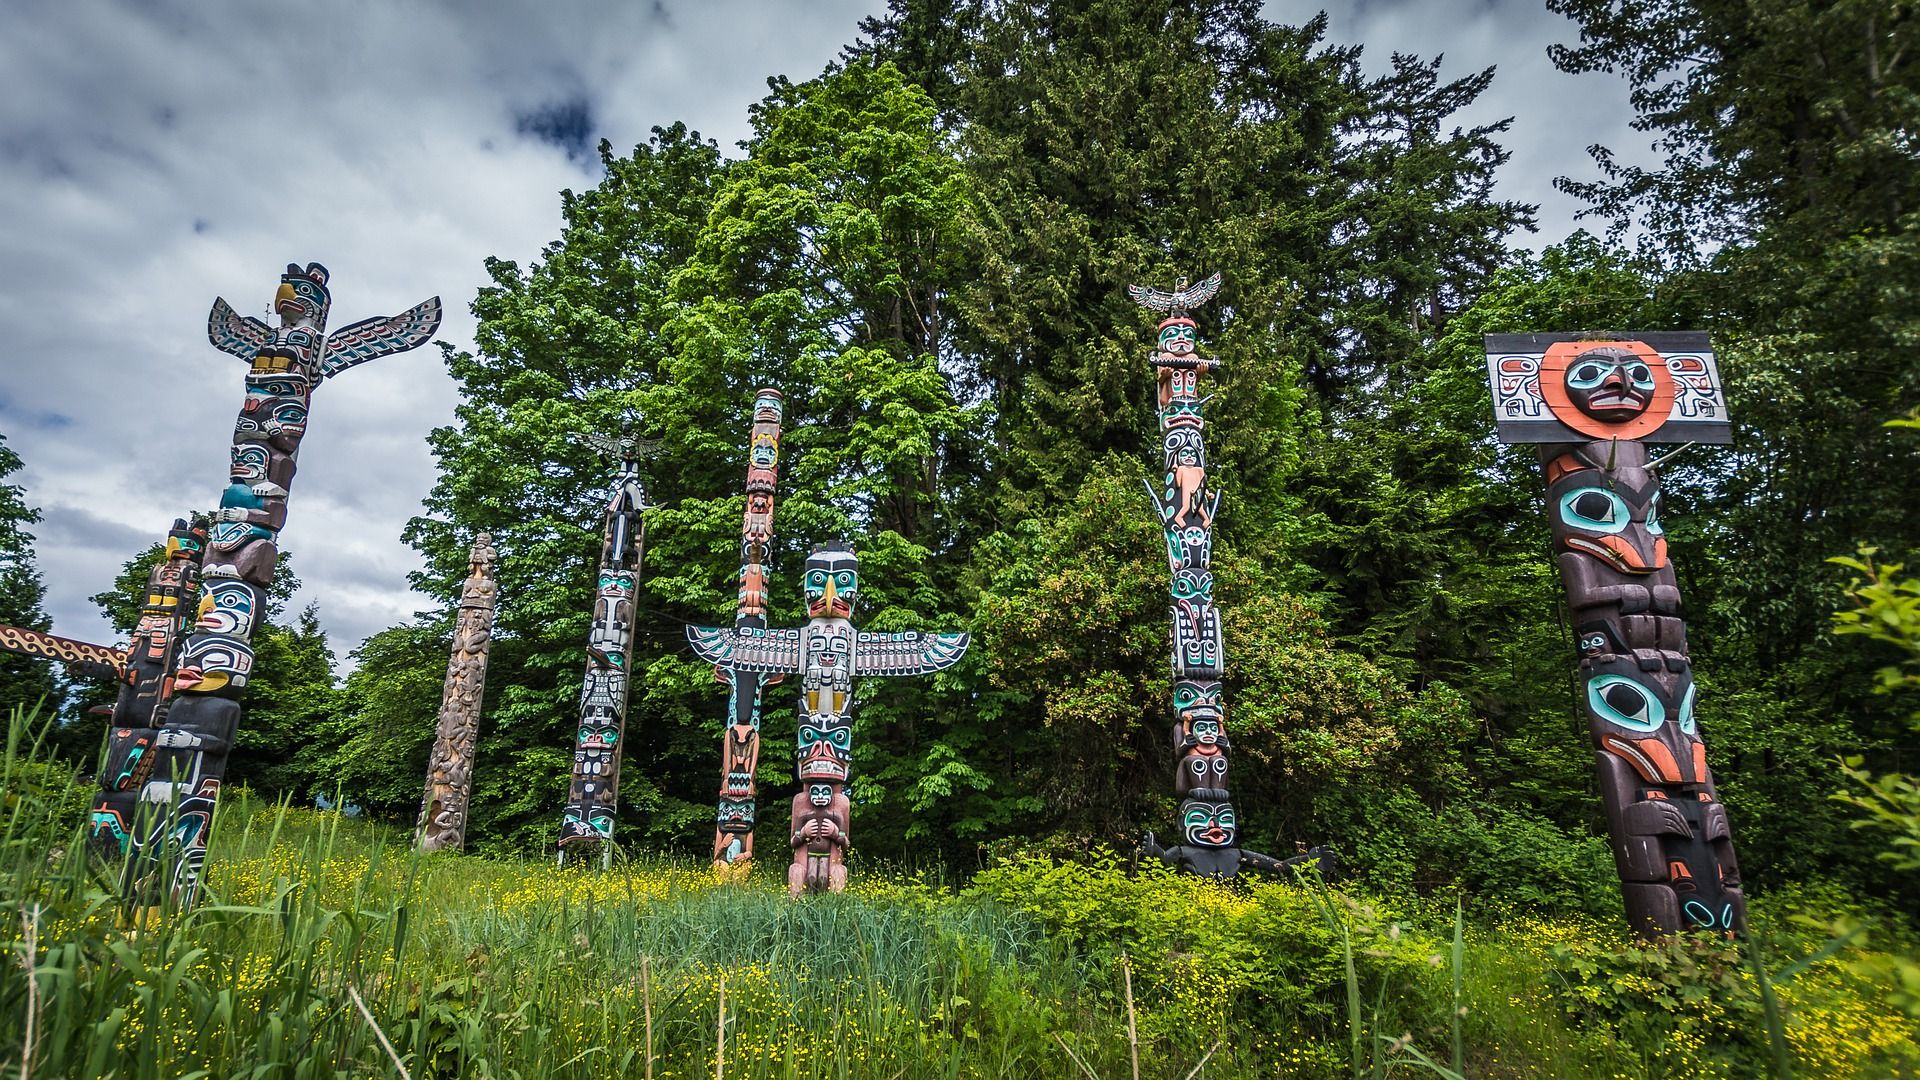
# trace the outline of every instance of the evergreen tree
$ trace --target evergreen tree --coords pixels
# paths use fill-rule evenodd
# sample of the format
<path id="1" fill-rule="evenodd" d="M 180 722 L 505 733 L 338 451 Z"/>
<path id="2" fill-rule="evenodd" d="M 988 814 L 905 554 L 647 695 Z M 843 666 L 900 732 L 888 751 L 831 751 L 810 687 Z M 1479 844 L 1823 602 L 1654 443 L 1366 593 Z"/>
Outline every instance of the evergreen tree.
<path id="1" fill-rule="evenodd" d="M 39 511 L 27 504 L 20 484 L 0 483 L 0 623 L 44 632 L 51 629 L 51 617 L 44 611 L 45 585 L 32 553 L 33 535 L 27 528 L 41 519 Z M 0 714 L 17 707 L 31 709 L 44 705 L 49 709 L 57 708 L 64 694 L 64 682 L 52 662 L 0 652 Z M 17 454 L 5 445 L 5 436 L 0 434 L 0 481 L 24 466 Z"/>

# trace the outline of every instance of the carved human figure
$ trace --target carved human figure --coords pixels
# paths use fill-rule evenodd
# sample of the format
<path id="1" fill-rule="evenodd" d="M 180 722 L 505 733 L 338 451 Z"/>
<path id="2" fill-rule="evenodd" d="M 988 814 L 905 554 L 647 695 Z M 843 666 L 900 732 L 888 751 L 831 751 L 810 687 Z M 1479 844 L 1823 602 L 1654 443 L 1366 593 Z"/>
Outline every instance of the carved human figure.
<path id="1" fill-rule="evenodd" d="M 843 786 L 834 783 L 812 782 L 794 797 L 792 809 L 793 832 L 790 840 L 795 856 L 788 873 L 790 895 L 797 897 L 806 892 L 841 891 L 846 887 L 847 871 L 844 861 L 849 844 L 850 805 Z"/>

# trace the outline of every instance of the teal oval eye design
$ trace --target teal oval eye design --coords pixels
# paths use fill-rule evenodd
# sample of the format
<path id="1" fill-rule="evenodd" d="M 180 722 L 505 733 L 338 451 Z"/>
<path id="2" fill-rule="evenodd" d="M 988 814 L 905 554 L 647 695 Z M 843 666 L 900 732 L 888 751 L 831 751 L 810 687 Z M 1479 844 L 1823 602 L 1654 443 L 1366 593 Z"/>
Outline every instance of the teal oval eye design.
<path id="1" fill-rule="evenodd" d="M 1633 362 L 1626 367 L 1626 373 L 1633 386 L 1637 389 L 1651 391 L 1655 389 L 1654 376 L 1651 368 L 1645 362 Z"/>
<path id="2" fill-rule="evenodd" d="M 1679 706 L 1677 723 L 1681 731 L 1689 735 L 1697 735 L 1697 723 L 1694 716 L 1695 704 L 1695 686 L 1689 685 Z"/>
<path id="3" fill-rule="evenodd" d="M 1598 487 L 1581 487 L 1568 492 L 1559 499 L 1559 508 L 1562 519 L 1569 525 L 1582 530 L 1607 534 L 1616 534 L 1625 530 L 1631 522 L 1631 513 L 1624 499 L 1612 491 Z"/>
<path id="4" fill-rule="evenodd" d="M 849 590 L 854 586 L 855 578 L 852 572 L 846 571 L 841 571 L 836 576 L 836 588 L 842 591 Z"/>
<path id="5" fill-rule="evenodd" d="M 1201 827 L 1207 825 L 1211 815 L 1206 809 L 1195 808 L 1188 811 L 1185 817 L 1185 823 L 1188 828 Z"/>
<path id="6" fill-rule="evenodd" d="M 804 749 L 809 747 L 819 740 L 820 734 L 817 729 L 802 726 L 798 732 L 798 743 L 800 748 Z"/>
<path id="7" fill-rule="evenodd" d="M 828 736 L 829 740 L 837 749 L 846 750 L 850 748 L 851 732 L 850 728 L 840 728 L 832 731 Z"/>
<path id="8" fill-rule="evenodd" d="M 1596 360 L 1587 360 L 1576 363 L 1567 371 L 1566 380 L 1569 386 L 1582 389 L 1587 389 L 1600 385 L 1613 369 L 1613 363 Z"/>
<path id="9" fill-rule="evenodd" d="M 815 570 L 810 572 L 807 577 L 807 585 L 814 588 L 824 588 L 826 576 L 824 571 Z"/>
<path id="10" fill-rule="evenodd" d="M 1657 697 L 1632 679 L 1621 675 L 1603 674 L 1593 678 L 1587 685 L 1588 707 L 1603 720 L 1621 727 L 1642 732 L 1654 732 L 1666 721 L 1664 707 Z"/>
<path id="11" fill-rule="evenodd" d="M 1655 495 L 1649 504 L 1645 526 L 1652 535 L 1659 536 L 1664 535 L 1664 529 L 1658 519 L 1662 509 L 1661 504 L 1662 500 L 1659 495 Z"/>

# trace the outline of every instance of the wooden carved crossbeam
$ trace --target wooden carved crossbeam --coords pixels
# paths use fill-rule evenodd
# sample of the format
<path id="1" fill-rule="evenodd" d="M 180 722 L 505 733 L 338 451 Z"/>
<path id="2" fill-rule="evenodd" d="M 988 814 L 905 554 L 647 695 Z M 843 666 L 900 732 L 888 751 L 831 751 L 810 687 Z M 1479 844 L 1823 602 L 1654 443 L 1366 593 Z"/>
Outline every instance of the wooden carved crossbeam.
<path id="1" fill-rule="evenodd" d="M 57 636 L 36 630 L 0 625 L 0 651 L 58 661 L 76 673 L 97 679 L 117 680 L 126 669 L 127 650 Z"/>

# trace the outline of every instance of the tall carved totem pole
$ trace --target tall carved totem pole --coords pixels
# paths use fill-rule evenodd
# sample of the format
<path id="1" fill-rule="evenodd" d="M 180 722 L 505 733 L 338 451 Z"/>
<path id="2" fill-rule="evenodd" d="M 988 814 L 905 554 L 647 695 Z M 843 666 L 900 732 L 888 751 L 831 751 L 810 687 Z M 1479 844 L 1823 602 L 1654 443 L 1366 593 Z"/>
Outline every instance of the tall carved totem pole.
<path id="1" fill-rule="evenodd" d="M 618 470 L 604 516 L 603 537 L 585 670 L 579 704 L 579 724 L 569 793 L 558 842 L 557 861 L 564 866 L 570 850 L 582 845 L 600 844 L 603 866 L 610 862 L 627 707 L 633 635 L 634 599 L 644 551 L 644 511 L 649 508 L 639 474 L 639 460 L 654 448 L 651 443 L 626 434 L 616 438 L 594 433 L 582 440 L 618 460 Z"/>
<path id="2" fill-rule="evenodd" d="M 959 660 L 970 643 L 968 633 L 872 633 L 855 631 L 851 622 L 859 588 L 858 560 L 850 544 L 839 542 L 815 547 L 806 562 L 803 584 L 810 621 L 801 629 L 687 627 L 688 636 L 697 656 L 734 672 L 776 676 L 798 673 L 802 676 L 796 771 L 802 789 L 793 799 L 789 893 L 841 891 L 846 881 L 845 855 L 850 845 L 850 803 L 847 793 L 852 754 L 852 689 L 854 676 L 901 676 L 927 674 L 945 669 Z"/>
<path id="3" fill-rule="evenodd" d="M 1222 282 L 1218 273 L 1191 287 L 1183 280 L 1173 292 L 1133 285 L 1127 291 L 1141 306 L 1167 314 L 1159 325 L 1157 350 L 1151 358 L 1158 386 L 1158 409 L 1163 441 L 1163 477 L 1146 483 L 1163 528 L 1171 575 L 1173 703 L 1176 762 L 1175 790 L 1179 797 L 1183 844 L 1163 849 L 1149 832 L 1142 849 L 1183 871 L 1210 877 L 1231 878 L 1243 868 L 1278 869 L 1277 860 L 1238 847 L 1236 818 L 1228 786 L 1230 742 L 1227 735 L 1221 680 L 1225 670 L 1221 622 L 1212 598 L 1213 577 L 1210 568 L 1213 520 L 1220 496 L 1207 490 L 1203 410 L 1197 379 L 1219 363 L 1197 353 L 1197 327 L 1186 311 L 1214 297 Z"/>
<path id="4" fill-rule="evenodd" d="M 435 736 L 430 756 L 418 830 L 418 843 L 421 851 L 461 850 L 464 846 L 476 745 L 484 698 L 485 679 L 498 587 L 494 574 L 497 556 L 488 533 L 479 533 L 471 547 L 469 570 L 458 605 L 456 623 Z"/>
<path id="5" fill-rule="evenodd" d="M 251 634 L 266 608 L 266 591 L 278 562 L 276 538 L 286 519 L 287 499 L 307 425 L 311 395 L 318 383 L 350 367 L 426 343 L 439 326 L 442 305 L 436 296 L 397 316 L 368 319 L 327 335 L 325 329 L 330 303 L 327 268 L 312 262 L 305 267 L 289 264 L 274 298 L 278 327 L 236 313 L 222 298 L 214 301 L 207 328 L 213 346 L 250 362 L 231 447 L 229 481 L 207 532 L 193 631 L 179 639 L 172 673 L 170 706 L 152 710 L 156 723 L 148 746 L 134 753 L 110 753 L 108 782 L 116 782 L 128 771 L 113 759 L 134 760 L 131 775 L 141 777 L 139 800 L 155 808 L 153 826 L 142 831 L 104 805 L 94 818 L 94 833 L 131 839 L 128 890 L 136 903 L 150 902 L 164 887 L 183 908 L 193 901 L 214 806 L 241 716 L 240 698 L 252 670 Z M 128 670 L 133 670 L 166 624 L 165 610 L 179 610 L 151 596 Z M 191 595 L 185 579 L 194 541 L 177 527 L 169 542 L 169 562 L 180 561 L 180 597 Z M 135 728 L 125 740 L 113 732 L 122 751 L 144 738 Z M 141 697 L 141 685 L 130 679 L 121 696 Z"/>
<path id="6" fill-rule="evenodd" d="M 715 664 L 714 674 L 729 690 L 728 720 L 723 735 L 723 754 L 713 855 L 714 869 L 744 871 L 752 860 L 757 801 L 756 771 L 760 748 L 762 695 L 765 686 L 780 681 L 784 675 L 737 669 L 729 664 Z M 763 388 L 756 392 L 751 429 L 735 626 L 736 630 L 764 629 L 767 624 L 767 587 L 784 396 L 776 389 Z"/>
<path id="7" fill-rule="evenodd" d="M 1545 472 L 1551 533 L 1576 635 L 1581 703 L 1594 741 L 1600 784 L 1629 923 L 1648 936 L 1687 930 L 1732 934 L 1744 931 L 1745 907 L 1727 816 L 1719 800 L 1696 717 L 1695 691 L 1677 585 L 1664 534 L 1658 462 L 1649 459 L 1648 442 L 1730 443 L 1731 431 L 1709 341 L 1704 333 L 1633 333 L 1606 335 L 1487 335 L 1487 361 L 1500 441 L 1537 444 Z"/>

